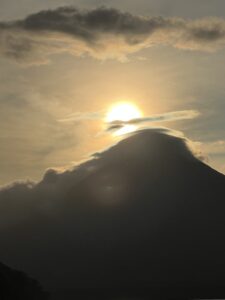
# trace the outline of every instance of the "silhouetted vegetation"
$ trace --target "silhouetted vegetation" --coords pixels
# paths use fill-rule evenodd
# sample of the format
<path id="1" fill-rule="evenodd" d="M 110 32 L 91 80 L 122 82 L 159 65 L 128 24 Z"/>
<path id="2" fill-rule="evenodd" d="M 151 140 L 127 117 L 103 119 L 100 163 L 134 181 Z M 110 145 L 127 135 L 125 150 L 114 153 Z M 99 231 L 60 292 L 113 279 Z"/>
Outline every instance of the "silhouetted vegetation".
<path id="1" fill-rule="evenodd" d="M 31 278 L 24 273 L 10 268 L 0 262 L 0 299 L 3 300 L 44 300 L 48 299 L 48 293 L 42 290 L 42 288 L 39 283 L 39 282 Z"/>

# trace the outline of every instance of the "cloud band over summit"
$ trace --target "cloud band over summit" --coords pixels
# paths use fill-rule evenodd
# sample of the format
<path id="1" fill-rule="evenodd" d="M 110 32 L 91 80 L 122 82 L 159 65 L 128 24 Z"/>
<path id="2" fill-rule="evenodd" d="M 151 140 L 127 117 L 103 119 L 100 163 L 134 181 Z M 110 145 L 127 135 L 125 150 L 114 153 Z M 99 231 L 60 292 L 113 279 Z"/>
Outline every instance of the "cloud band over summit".
<path id="1" fill-rule="evenodd" d="M 73 7 L 61 7 L 53 10 L 47 10 L 32 14 L 21 20 L 0 23 L 0 50 L 1 54 L 25 63 L 38 63 L 45 62 L 48 55 L 61 52 L 68 52 L 74 55 L 79 56 L 86 54 L 99 59 L 113 58 L 124 59 L 129 53 L 133 53 L 145 48 L 158 44 L 171 46 L 182 49 L 212 51 L 225 46 L 225 20 L 220 18 L 210 18 L 193 20 L 178 18 L 168 18 L 159 16 L 143 17 L 129 13 L 125 13 L 115 9 L 104 8 L 104 7 L 91 10 L 79 10 Z"/>
<path id="2" fill-rule="evenodd" d="M 185 110 L 181 111 L 175 111 L 159 114 L 152 115 L 144 117 L 136 118 L 125 121 L 121 120 L 115 120 L 110 122 L 106 122 L 107 127 L 106 130 L 108 132 L 120 129 L 121 128 L 126 125 L 137 125 L 154 123 L 176 121 L 189 119 L 193 119 L 199 116 L 200 114 L 201 113 L 196 110 Z M 102 112 L 94 112 L 78 113 L 72 114 L 63 119 L 60 119 L 59 122 L 79 122 L 87 120 L 100 120 L 104 119 L 105 114 L 104 111 L 100 111 Z"/>

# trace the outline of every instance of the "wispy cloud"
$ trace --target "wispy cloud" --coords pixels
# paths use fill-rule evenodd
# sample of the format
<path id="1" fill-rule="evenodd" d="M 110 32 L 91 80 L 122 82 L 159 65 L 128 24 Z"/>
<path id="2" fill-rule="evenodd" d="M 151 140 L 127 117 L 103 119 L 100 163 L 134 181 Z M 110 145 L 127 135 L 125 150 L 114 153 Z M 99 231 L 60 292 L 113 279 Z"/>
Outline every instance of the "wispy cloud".
<path id="1" fill-rule="evenodd" d="M 201 145 L 204 149 L 207 154 L 212 155 L 225 156 L 225 140 L 216 140 L 216 141 L 200 143 L 200 147 Z"/>
<path id="2" fill-rule="evenodd" d="M 126 125 L 138 125 L 144 123 L 151 123 L 164 122 L 175 121 L 179 120 L 192 119 L 197 117 L 201 114 L 198 111 L 194 110 L 185 110 L 181 111 L 176 111 L 160 114 L 158 114 L 150 116 L 138 118 L 127 121 L 116 120 L 109 123 L 108 122 L 108 126 L 107 131 L 114 131 L 119 129 Z"/>
<path id="3" fill-rule="evenodd" d="M 117 124 L 138 124 L 148 122 L 153 122 L 172 121 L 186 119 L 191 119 L 196 117 L 199 116 L 199 112 L 195 110 L 186 110 L 182 111 L 176 111 L 160 114 L 153 115 L 151 116 L 138 118 L 132 119 L 128 121 L 123 121 L 117 120 L 110 122 L 110 123 L 114 125 Z"/>
<path id="4" fill-rule="evenodd" d="M 122 128 L 127 125 L 140 125 L 144 123 L 148 124 L 153 123 L 165 122 L 182 120 L 191 119 L 198 117 L 200 114 L 198 111 L 194 110 L 184 110 L 182 111 L 176 111 L 159 114 L 152 115 L 144 117 L 136 118 L 126 121 L 119 120 L 115 120 L 110 122 L 105 122 L 105 120 L 106 112 L 104 111 L 92 112 L 80 112 L 74 113 L 69 115 L 64 118 L 57 120 L 60 122 L 66 123 L 75 122 L 80 122 L 93 120 L 94 121 L 101 121 L 106 123 L 106 127 L 105 131 L 108 132 L 112 131 L 116 131 Z"/>
<path id="5" fill-rule="evenodd" d="M 73 113 L 69 115 L 64 118 L 57 120 L 60 122 L 66 122 L 64 123 L 71 122 L 78 122 L 86 120 L 99 120 L 104 118 L 104 111 L 99 111 L 97 112 L 79 112 Z"/>
<path id="6" fill-rule="evenodd" d="M 86 54 L 98 59 L 115 58 L 122 60 L 126 58 L 129 53 L 133 53 L 156 44 L 167 45 L 182 49 L 197 50 L 214 50 L 225 46 L 225 20 L 221 18 L 209 18 L 193 20 L 178 18 L 167 18 L 159 16 L 153 16 L 145 17 L 103 7 L 91 10 L 86 10 L 82 11 L 72 7 L 61 7 L 56 9 L 43 11 L 27 16 L 26 19 L 0 23 L 0 53 L 19 62 L 26 63 L 45 63 L 49 54 L 55 53 L 66 52 L 78 56 Z"/>

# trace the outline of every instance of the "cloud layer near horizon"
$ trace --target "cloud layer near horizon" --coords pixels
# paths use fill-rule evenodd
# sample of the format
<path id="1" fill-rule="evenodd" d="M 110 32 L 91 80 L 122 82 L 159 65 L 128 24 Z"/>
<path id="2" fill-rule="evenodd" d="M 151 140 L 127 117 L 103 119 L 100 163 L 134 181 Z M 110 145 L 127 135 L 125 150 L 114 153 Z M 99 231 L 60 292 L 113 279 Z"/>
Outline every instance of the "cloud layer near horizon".
<path id="1" fill-rule="evenodd" d="M 1 44 L 0 49 L 1 54 L 20 62 L 25 63 L 46 63 L 48 55 L 56 53 L 65 52 L 78 56 L 89 55 L 98 59 L 116 58 L 122 60 L 126 59 L 127 55 L 152 46 L 153 45 L 169 45 L 181 49 L 209 51 L 213 51 L 225 46 L 225 20 L 221 18 L 209 18 L 193 20 L 178 18 L 169 18 L 158 16 L 144 17 L 127 13 L 118 10 L 103 7 L 91 10 L 79 10 L 73 7 L 67 7 L 65 6 L 32 14 L 21 20 L 0 23 L 0 40 Z"/>

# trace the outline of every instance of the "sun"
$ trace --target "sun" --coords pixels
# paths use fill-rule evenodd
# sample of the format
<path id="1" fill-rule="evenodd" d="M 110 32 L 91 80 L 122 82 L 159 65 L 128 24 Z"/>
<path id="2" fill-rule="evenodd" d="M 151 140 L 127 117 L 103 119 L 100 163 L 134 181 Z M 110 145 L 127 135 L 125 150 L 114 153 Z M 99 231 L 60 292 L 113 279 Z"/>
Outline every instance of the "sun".
<path id="1" fill-rule="evenodd" d="M 118 103 L 112 106 L 109 110 L 106 116 L 106 122 L 108 123 L 112 123 L 117 121 L 122 123 L 123 122 L 127 122 L 133 119 L 141 118 L 142 114 L 140 110 L 133 104 L 125 102 L 121 102 L 123 103 Z M 137 126 L 132 124 L 122 124 L 122 127 L 115 131 L 114 135 L 118 136 L 126 134 L 135 131 L 137 128 Z"/>
<path id="2" fill-rule="evenodd" d="M 108 112 L 106 119 L 107 122 L 110 123 L 116 121 L 120 121 L 124 122 L 129 121 L 133 119 L 140 118 L 142 115 L 140 111 L 135 105 L 128 103 L 117 103 L 119 104 L 115 104 Z"/>

